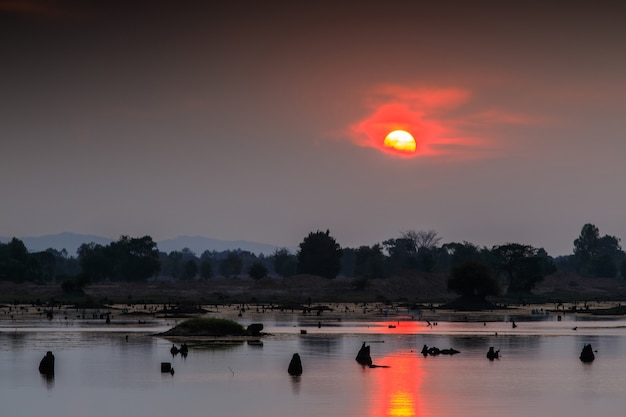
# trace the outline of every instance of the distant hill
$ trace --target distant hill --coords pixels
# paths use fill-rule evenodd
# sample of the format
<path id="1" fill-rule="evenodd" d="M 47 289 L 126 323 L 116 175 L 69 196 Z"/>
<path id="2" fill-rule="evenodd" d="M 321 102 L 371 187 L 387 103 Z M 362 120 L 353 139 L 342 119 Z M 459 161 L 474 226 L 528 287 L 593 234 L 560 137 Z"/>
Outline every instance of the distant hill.
<path id="1" fill-rule="evenodd" d="M 271 255 L 278 247 L 268 244 L 241 240 L 233 241 L 221 240 L 197 236 L 180 236 L 175 238 L 157 241 L 157 246 L 160 251 L 168 253 L 172 251 L 188 248 L 199 256 L 206 250 L 213 251 L 235 250 L 239 249 L 257 254 Z M 18 237 L 25 245 L 30 252 L 36 252 L 43 251 L 49 248 L 60 250 L 65 249 L 70 256 L 76 256 L 77 249 L 84 243 L 94 243 L 102 245 L 108 245 L 113 240 L 99 236 L 80 234 L 66 232 L 63 233 L 33 237 Z M 6 243 L 12 239 L 12 237 L 0 237 L 0 242 Z"/>
<path id="2" fill-rule="evenodd" d="M 271 255 L 278 247 L 273 245 L 263 243 L 240 240 L 234 241 L 219 240 L 200 236 L 180 236 L 175 238 L 158 241 L 157 244 L 160 251 L 168 253 L 175 250 L 180 250 L 184 248 L 188 248 L 199 256 L 206 250 L 219 252 L 227 250 L 235 250 L 239 249 L 257 254 Z"/>
<path id="3" fill-rule="evenodd" d="M 89 235 L 64 232 L 65 233 L 54 234 L 35 237 L 18 237 L 30 252 L 40 252 L 50 248 L 60 250 L 65 249 L 69 256 L 76 256 L 77 249 L 84 243 L 94 243 L 104 245 L 111 243 L 111 239 L 93 235 Z M 6 243 L 12 239 L 12 237 L 0 237 L 0 242 Z"/>

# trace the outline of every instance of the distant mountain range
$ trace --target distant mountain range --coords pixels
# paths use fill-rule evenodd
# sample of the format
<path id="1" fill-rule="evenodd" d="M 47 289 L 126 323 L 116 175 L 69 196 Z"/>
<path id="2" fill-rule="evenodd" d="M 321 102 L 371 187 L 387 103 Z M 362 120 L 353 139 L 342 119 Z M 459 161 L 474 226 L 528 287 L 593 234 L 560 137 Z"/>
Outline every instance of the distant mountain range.
<path id="1" fill-rule="evenodd" d="M 235 250 L 239 249 L 257 254 L 271 255 L 278 247 L 273 245 L 262 243 L 241 240 L 233 241 L 221 240 L 197 236 L 180 236 L 172 239 L 168 239 L 156 242 L 159 251 L 169 253 L 176 250 L 180 251 L 184 248 L 188 248 L 199 256 L 206 250 L 219 252 L 227 250 Z M 25 245 L 30 252 L 36 252 L 43 251 L 49 248 L 60 250 L 65 249 L 70 256 L 76 256 L 77 249 L 84 243 L 94 243 L 102 245 L 107 245 L 114 240 L 94 235 L 88 235 L 65 232 L 63 233 L 33 237 L 18 237 Z M 0 242 L 6 243 L 12 239 L 12 237 L 0 237 Z"/>

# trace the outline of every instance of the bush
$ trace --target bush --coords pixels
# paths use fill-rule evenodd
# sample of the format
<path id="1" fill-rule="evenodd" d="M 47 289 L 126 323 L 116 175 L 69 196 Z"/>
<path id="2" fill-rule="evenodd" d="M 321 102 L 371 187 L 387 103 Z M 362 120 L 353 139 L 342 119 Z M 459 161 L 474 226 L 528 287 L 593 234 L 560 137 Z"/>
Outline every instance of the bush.
<path id="1" fill-rule="evenodd" d="M 240 336 L 246 334 L 246 330 L 243 326 L 236 322 L 228 319 L 212 318 L 194 318 L 185 321 L 179 324 L 165 334 L 172 335 L 193 335 L 216 336 Z"/>

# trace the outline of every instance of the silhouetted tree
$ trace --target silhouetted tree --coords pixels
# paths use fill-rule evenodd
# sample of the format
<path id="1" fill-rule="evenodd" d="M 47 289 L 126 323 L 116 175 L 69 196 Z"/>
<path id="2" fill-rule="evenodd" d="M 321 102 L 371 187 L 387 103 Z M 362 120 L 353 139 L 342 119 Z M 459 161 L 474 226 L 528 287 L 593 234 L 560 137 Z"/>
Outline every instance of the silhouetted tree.
<path id="1" fill-rule="evenodd" d="M 208 259 L 204 259 L 206 260 L 201 261 L 199 268 L 199 273 L 201 278 L 204 279 L 208 279 L 212 277 L 213 275 L 213 269 L 211 263 Z"/>
<path id="2" fill-rule="evenodd" d="M 424 272 L 433 272 L 435 268 L 437 261 L 437 248 L 420 247 L 417 252 L 417 258 L 416 256 L 417 264 L 417 270 Z"/>
<path id="3" fill-rule="evenodd" d="M 407 230 L 401 233 L 401 238 L 412 242 L 414 248 L 414 252 L 418 252 L 419 249 L 423 248 L 431 250 L 437 247 L 437 246 L 441 240 L 441 238 L 437 236 L 437 232 L 433 230 Z"/>
<path id="4" fill-rule="evenodd" d="M 594 224 L 585 224 L 582 229 L 580 235 L 574 242 L 574 255 L 576 262 L 577 272 L 582 275 L 596 277 L 600 276 L 607 277 L 615 277 L 618 270 L 618 263 L 625 255 L 619 244 L 620 240 L 616 237 L 608 235 L 600 237 L 599 230 Z"/>
<path id="5" fill-rule="evenodd" d="M 6 244 L 0 242 L 0 280 L 8 280 L 18 282 L 37 280 L 41 279 L 42 275 L 41 267 L 36 257 L 30 254 L 22 241 L 14 237 Z"/>
<path id="6" fill-rule="evenodd" d="M 483 299 L 487 296 L 492 295 L 498 295 L 500 292 L 500 287 L 497 279 L 491 273 L 490 269 L 486 264 L 478 262 L 468 262 L 462 265 L 454 267 L 448 280 L 448 289 L 463 296 L 475 296 Z"/>
<path id="7" fill-rule="evenodd" d="M 55 278 L 56 274 L 56 262 L 57 260 L 54 254 L 49 251 L 44 251 L 31 254 L 31 255 L 36 261 L 39 264 L 40 278 L 45 281 L 51 281 Z"/>
<path id="8" fill-rule="evenodd" d="M 389 272 L 394 273 L 403 270 L 416 270 L 418 266 L 417 251 L 415 244 L 411 239 L 405 238 L 398 238 L 396 239 L 389 239 L 382 242 L 384 248 L 387 252 L 389 256 L 387 260 L 389 265 Z"/>
<path id="9" fill-rule="evenodd" d="M 482 256 L 479 247 L 469 242 L 464 241 L 463 243 L 453 242 L 442 245 L 442 250 L 448 255 L 450 268 L 451 267 L 459 266 L 467 262 L 473 261 L 474 262 L 478 262 L 482 261 Z"/>
<path id="10" fill-rule="evenodd" d="M 191 279 L 195 278 L 198 274 L 198 267 L 196 261 L 192 259 L 190 259 L 185 262 L 183 269 L 182 279 Z"/>
<path id="11" fill-rule="evenodd" d="M 299 245 L 300 249 L 298 255 L 298 272 L 300 273 L 317 275 L 331 279 L 336 277 L 341 269 L 341 257 L 342 251 L 340 246 L 330 234 L 329 230 L 323 232 L 318 230 L 316 233 L 311 232 Z"/>
<path id="12" fill-rule="evenodd" d="M 554 267 L 551 259 L 543 249 L 538 249 L 531 246 L 514 243 L 508 243 L 504 245 L 494 246 L 491 251 L 496 270 L 504 274 L 508 285 L 508 293 L 530 292 L 535 285 L 542 280 L 546 275 L 554 270 Z"/>
<path id="13" fill-rule="evenodd" d="M 83 274 L 89 277 L 93 283 L 94 282 L 100 281 L 112 275 L 112 262 L 108 257 L 104 246 L 102 245 L 91 242 L 80 245 L 77 251 L 79 263 Z"/>
<path id="14" fill-rule="evenodd" d="M 156 244 L 149 235 L 139 238 L 132 238 L 128 236 L 121 236 L 117 242 L 113 242 L 107 247 L 107 251 L 112 255 L 108 258 L 113 261 L 113 269 L 112 278 L 131 281 L 142 281 L 156 274 L 160 271 L 159 253 Z"/>
<path id="15" fill-rule="evenodd" d="M 141 281 L 159 272 L 161 264 L 156 244 L 151 237 L 131 238 L 123 235 L 119 240 L 106 246 L 91 243 L 81 245 L 78 250 L 79 261 L 84 275 L 95 281 L 106 278 L 131 281 Z"/>
<path id="16" fill-rule="evenodd" d="M 297 270 L 297 257 L 291 253 L 287 248 L 281 248 L 276 250 L 272 256 L 273 260 L 274 269 L 277 274 L 282 277 L 287 277 L 296 274 Z"/>
<path id="17" fill-rule="evenodd" d="M 225 277 L 235 277 L 240 275 L 242 269 L 243 263 L 238 253 L 232 251 L 228 251 L 226 258 L 221 260 L 219 264 L 220 274 Z"/>
<path id="18" fill-rule="evenodd" d="M 265 277 L 268 275 L 268 271 L 264 264 L 261 261 L 257 261 L 252 264 L 248 270 L 248 275 L 252 278 L 257 280 Z"/>
<path id="19" fill-rule="evenodd" d="M 379 278 L 385 276 L 385 266 L 386 260 L 382 251 L 382 247 L 380 244 L 376 244 L 371 247 L 367 246 L 361 246 L 356 251 L 355 271 L 354 276 L 361 278 Z"/>

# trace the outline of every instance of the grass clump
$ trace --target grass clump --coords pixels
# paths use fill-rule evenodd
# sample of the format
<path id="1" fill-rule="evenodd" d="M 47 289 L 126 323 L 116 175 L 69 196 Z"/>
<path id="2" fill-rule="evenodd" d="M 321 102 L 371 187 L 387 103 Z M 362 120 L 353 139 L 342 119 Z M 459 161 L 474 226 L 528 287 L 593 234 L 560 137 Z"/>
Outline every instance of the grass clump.
<path id="1" fill-rule="evenodd" d="M 179 324 L 165 333 L 167 335 L 187 335 L 210 336 L 240 336 L 246 334 L 246 329 L 240 324 L 232 320 L 217 318 L 192 318 Z"/>

